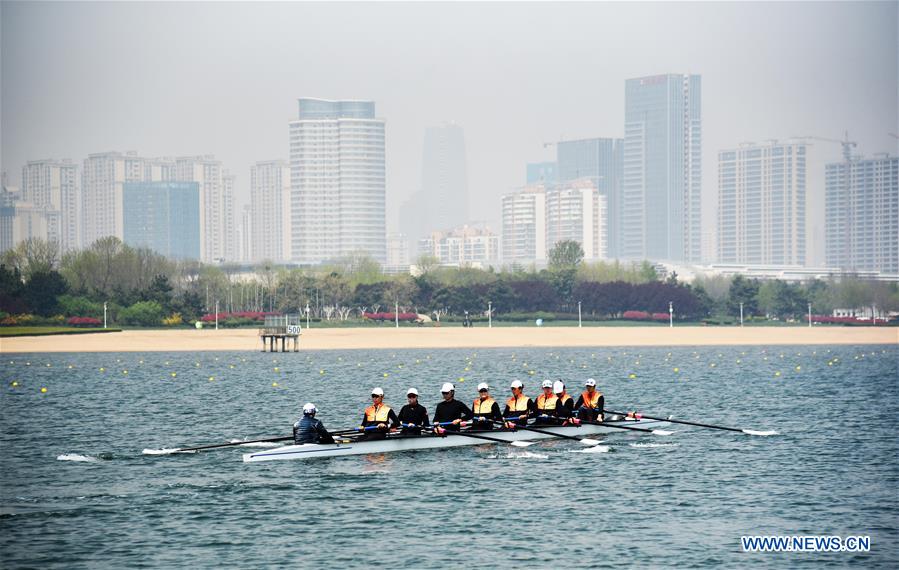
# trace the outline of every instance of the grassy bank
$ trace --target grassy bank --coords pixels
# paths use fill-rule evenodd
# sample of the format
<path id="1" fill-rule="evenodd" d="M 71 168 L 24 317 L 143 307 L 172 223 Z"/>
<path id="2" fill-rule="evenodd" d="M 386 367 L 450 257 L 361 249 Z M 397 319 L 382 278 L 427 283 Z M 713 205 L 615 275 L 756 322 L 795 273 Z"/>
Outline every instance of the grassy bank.
<path id="1" fill-rule="evenodd" d="M 109 329 L 95 328 L 59 327 L 51 326 L 34 326 L 30 327 L 20 326 L 13 326 L 9 327 L 0 327 L 0 337 L 46 336 L 49 335 L 75 335 L 99 333 L 121 332 L 122 329 L 116 328 L 107 328 Z"/>

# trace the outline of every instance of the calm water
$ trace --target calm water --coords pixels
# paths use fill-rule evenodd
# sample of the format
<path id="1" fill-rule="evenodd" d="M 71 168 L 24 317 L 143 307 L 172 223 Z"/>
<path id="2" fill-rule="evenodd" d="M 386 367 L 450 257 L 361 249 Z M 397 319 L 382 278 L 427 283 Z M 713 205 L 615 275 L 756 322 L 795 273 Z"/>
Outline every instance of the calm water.
<path id="1" fill-rule="evenodd" d="M 2 489 L 0 493 L 0 567 L 300 567 L 476 567 L 747 566 L 782 567 L 861 564 L 894 568 L 899 562 L 899 356 L 896 346 L 746 348 L 342 351 L 275 355 L 258 353 L 5 355 L 2 365 Z M 415 385 L 432 411 L 442 382 L 455 380 L 460 398 L 470 403 L 477 382 L 489 381 L 504 400 L 510 379 L 521 378 L 532 397 L 543 378 L 565 377 L 573 393 L 588 375 L 597 378 L 610 408 L 626 408 L 755 429 L 777 429 L 781 436 L 759 437 L 680 426 L 671 438 L 619 432 L 605 437 L 609 453 L 571 453 L 582 447 L 568 442 L 542 443 L 523 449 L 490 445 L 359 457 L 243 464 L 241 447 L 172 456 L 146 456 L 140 450 L 285 435 L 305 401 L 314 401 L 327 428 L 354 426 L 373 386 L 383 385 L 390 405 L 401 406 L 406 387 Z M 872 551 L 866 554 L 750 554 L 739 551 L 741 534 L 871 535 Z"/>

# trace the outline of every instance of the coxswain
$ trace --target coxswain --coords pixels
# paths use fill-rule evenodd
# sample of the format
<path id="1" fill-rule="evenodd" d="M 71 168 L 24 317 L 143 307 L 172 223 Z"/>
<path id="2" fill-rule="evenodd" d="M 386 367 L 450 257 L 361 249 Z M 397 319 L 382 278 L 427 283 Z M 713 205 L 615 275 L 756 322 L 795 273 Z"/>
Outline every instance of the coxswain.
<path id="1" fill-rule="evenodd" d="M 533 416 L 536 410 L 533 401 L 523 394 L 523 386 L 522 382 L 518 380 L 514 380 L 510 385 L 512 396 L 507 400 L 505 408 L 503 412 L 503 418 L 506 420 L 504 425 L 508 428 L 513 428 L 518 425 L 525 426 L 529 417 Z"/>
<path id="2" fill-rule="evenodd" d="M 542 385 L 543 393 L 537 397 L 535 402 L 536 412 L 535 424 L 540 425 L 554 425 L 558 423 L 556 419 L 556 405 L 558 400 L 553 391 L 553 382 L 550 380 L 543 380 Z"/>
<path id="3" fill-rule="evenodd" d="M 489 395 L 489 387 L 487 383 L 480 383 L 477 387 L 479 393 L 478 397 L 474 400 L 472 408 L 473 416 L 473 428 L 478 429 L 491 430 L 495 421 L 502 421 L 502 415 L 497 402 Z"/>
<path id="4" fill-rule="evenodd" d="M 567 393 L 565 389 L 565 384 L 560 380 L 553 382 L 553 391 L 557 398 L 556 413 L 559 422 L 563 425 L 574 424 L 576 425 L 580 423 L 578 419 L 574 417 L 574 400 Z"/>
<path id="5" fill-rule="evenodd" d="M 315 415 L 317 410 L 314 404 L 310 403 L 306 403 L 303 407 L 303 417 L 296 422 L 293 426 L 293 434 L 295 444 L 329 444 L 334 443 L 333 438 L 325 428 L 320 420 L 315 419 Z"/>
<path id="6" fill-rule="evenodd" d="M 437 404 L 433 420 L 435 431 L 438 435 L 447 430 L 452 431 L 459 431 L 463 422 L 472 419 L 472 411 L 463 403 L 454 399 L 455 389 L 454 384 L 446 382 L 442 385 L 441 390 L 443 401 Z M 439 424 L 447 424 L 442 426 Z"/>
<path id="7" fill-rule="evenodd" d="M 585 390 L 579 397 L 574 406 L 577 413 L 578 418 L 583 421 L 597 421 L 602 422 L 604 418 L 603 414 L 604 400 L 604 396 L 595 387 L 597 382 L 592 378 L 588 378 L 585 382 Z"/>
<path id="8" fill-rule="evenodd" d="M 407 397 L 408 403 L 402 407 L 398 415 L 398 419 L 401 426 L 401 434 L 420 435 L 423 426 L 430 426 L 426 408 L 418 403 L 419 392 L 414 388 L 410 387 L 407 391 Z"/>
<path id="9" fill-rule="evenodd" d="M 383 403 L 384 393 L 383 388 L 377 387 L 371 391 L 372 405 L 365 409 L 362 424 L 359 429 L 364 432 L 359 439 L 363 440 L 384 439 L 391 428 L 395 429 L 398 425 L 398 420 L 396 414 L 390 407 Z M 366 430 L 365 428 L 376 426 L 376 429 Z"/>

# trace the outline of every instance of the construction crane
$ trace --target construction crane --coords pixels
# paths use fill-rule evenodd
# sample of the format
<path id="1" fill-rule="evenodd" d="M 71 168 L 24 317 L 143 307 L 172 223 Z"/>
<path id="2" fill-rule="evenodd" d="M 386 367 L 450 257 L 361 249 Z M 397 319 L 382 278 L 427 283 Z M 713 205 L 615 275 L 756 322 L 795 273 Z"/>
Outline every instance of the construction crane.
<path id="1" fill-rule="evenodd" d="M 815 136 L 808 136 L 794 137 L 794 138 L 803 140 L 816 140 L 826 142 L 832 142 L 841 144 L 843 149 L 843 157 L 846 162 L 850 162 L 852 159 L 852 148 L 857 147 L 857 142 L 849 140 L 848 131 L 844 132 L 844 139 L 840 140 Z"/>

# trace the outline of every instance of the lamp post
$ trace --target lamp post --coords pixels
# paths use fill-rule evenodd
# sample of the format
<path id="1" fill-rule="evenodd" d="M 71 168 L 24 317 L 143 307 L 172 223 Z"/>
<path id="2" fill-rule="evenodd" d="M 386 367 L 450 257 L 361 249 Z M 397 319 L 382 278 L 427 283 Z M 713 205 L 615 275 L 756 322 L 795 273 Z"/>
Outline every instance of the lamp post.
<path id="1" fill-rule="evenodd" d="M 673 328 L 673 302 L 669 300 L 669 328 Z"/>
<path id="2" fill-rule="evenodd" d="M 398 309 L 398 301 L 395 301 L 395 327 L 399 329 Z"/>
<path id="3" fill-rule="evenodd" d="M 103 305 L 104 315 L 104 329 L 108 328 L 107 327 L 107 304 L 105 301 Z"/>
<path id="4" fill-rule="evenodd" d="M 309 329 L 310 317 L 310 306 L 308 300 L 305 307 L 306 317 L 306 328 Z"/>
<path id="5" fill-rule="evenodd" d="M 742 302 L 739 303 L 740 309 L 740 326 L 743 327 L 743 307 L 744 303 Z"/>
<path id="6" fill-rule="evenodd" d="M 218 321 L 219 303 L 217 299 L 215 302 L 215 330 L 218 330 Z"/>
<path id="7" fill-rule="evenodd" d="M 492 302 L 488 300 L 488 328 L 492 328 Z"/>
<path id="8" fill-rule="evenodd" d="M 582 329 L 582 302 L 578 300 L 578 327 Z"/>
<path id="9" fill-rule="evenodd" d="M 812 317 L 811 308 L 811 304 L 809 301 L 808 306 L 808 325 L 810 329 L 812 326 Z"/>

